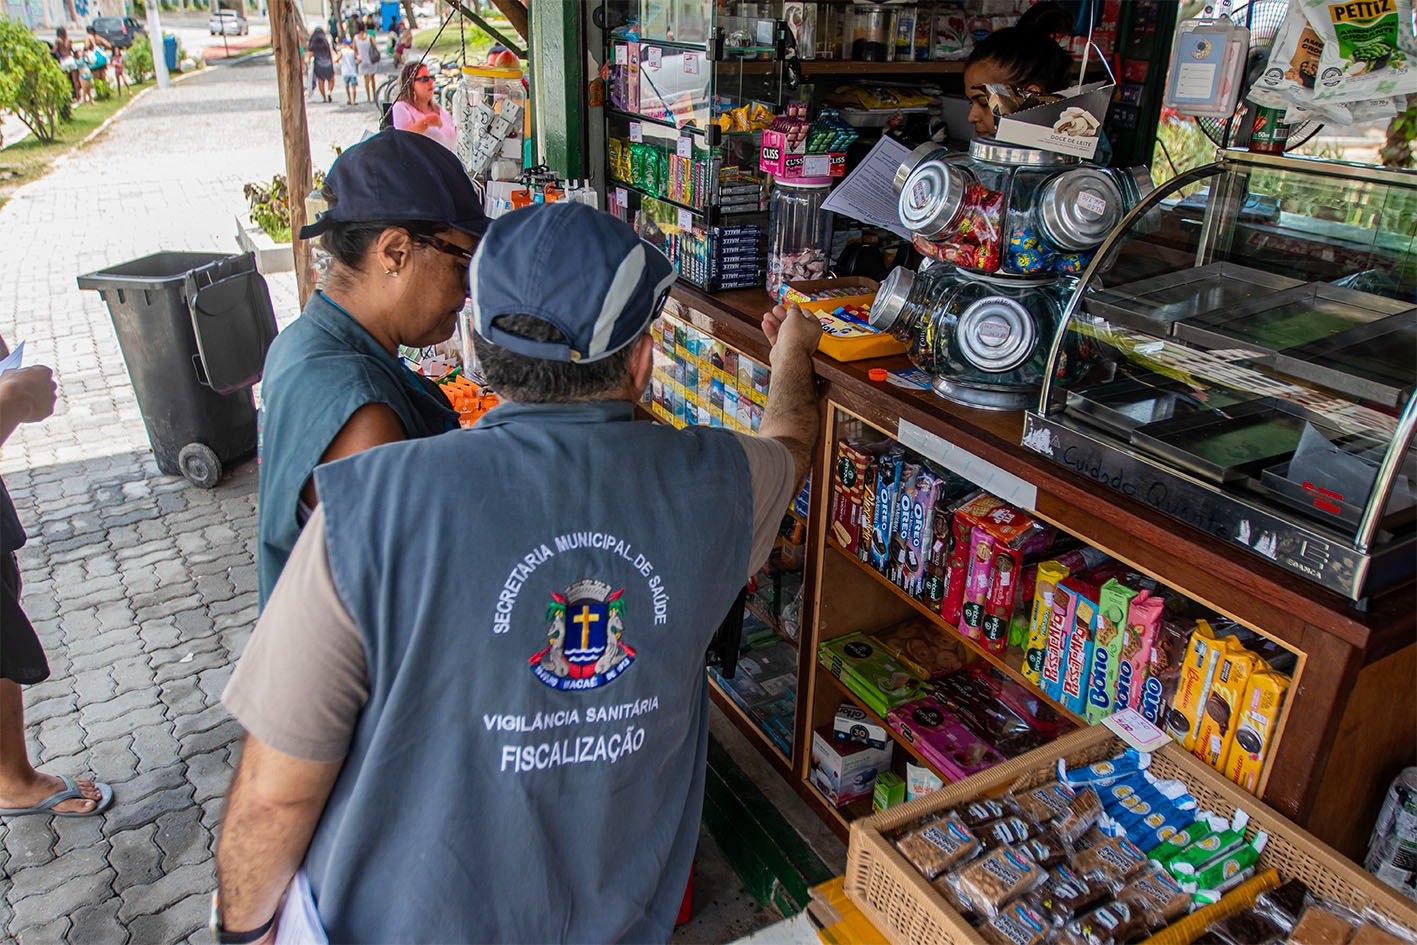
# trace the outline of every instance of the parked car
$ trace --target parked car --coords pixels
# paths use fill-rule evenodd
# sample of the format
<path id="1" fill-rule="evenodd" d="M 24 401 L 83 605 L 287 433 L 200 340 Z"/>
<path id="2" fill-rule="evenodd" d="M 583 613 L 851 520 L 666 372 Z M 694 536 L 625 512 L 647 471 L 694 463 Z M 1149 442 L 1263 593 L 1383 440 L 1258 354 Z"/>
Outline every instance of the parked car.
<path id="1" fill-rule="evenodd" d="M 223 9 L 213 13 L 209 22 L 209 35 L 247 35 L 249 31 L 249 24 L 243 14 L 235 10 Z"/>
<path id="2" fill-rule="evenodd" d="M 132 17 L 126 16 L 101 16 L 94 19 L 91 25 L 92 31 L 115 48 L 123 49 L 130 47 L 137 36 L 145 34 L 145 30 L 141 23 Z"/>

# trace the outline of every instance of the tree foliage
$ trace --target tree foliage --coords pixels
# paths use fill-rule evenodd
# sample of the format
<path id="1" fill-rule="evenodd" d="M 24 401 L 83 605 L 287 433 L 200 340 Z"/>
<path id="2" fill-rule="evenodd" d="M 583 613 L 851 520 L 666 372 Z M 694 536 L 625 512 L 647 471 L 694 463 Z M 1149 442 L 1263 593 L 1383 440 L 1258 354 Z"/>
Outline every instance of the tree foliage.
<path id="1" fill-rule="evenodd" d="M 154 64 L 151 44 L 147 35 L 143 34 L 136 37 L 130 47 L 124 52 L 124 65 L 127 75 L 135 82 L 141 82 L 154 75 Z"/>
<path id="2" fill-rule="evenodd" d="M 26 125 L 37 140 L 48 142 L 55 139 L 59 122 L 65 118 L 72 93 L 72 85 L 57 64 L 46 45 L 34 37 L 26 27 L 9 18 L 0 18 L 0 109 L 8 109 Z"/>

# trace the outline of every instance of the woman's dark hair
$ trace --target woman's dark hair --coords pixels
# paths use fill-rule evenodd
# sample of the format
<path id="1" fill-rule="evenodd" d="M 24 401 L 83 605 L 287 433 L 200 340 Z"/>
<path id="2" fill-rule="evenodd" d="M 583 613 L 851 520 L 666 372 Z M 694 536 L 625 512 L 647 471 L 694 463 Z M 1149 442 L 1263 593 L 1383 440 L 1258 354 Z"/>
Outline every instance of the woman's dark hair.
<path id="1" fill-rule="evenodd" d="M 616 396 L 623 390 L 636 344 L 632 342 L 610 355 L 589 363 L 563 362 L 524 356 L 497 345 L 474 331 L 472 341 L 479 366 L 489 385 L 500 394 L 512 401 L 527 403 L 550 403 L 601 400 Z M 534 341 L 565 342 L 565 337 L 558 329 L 541 319 L 530 315 L 503 315 L 493 320 L 496 327 Z"/>
<path id="2" fill-rule="evenodd" d="M 413 80 L 419 69 L 424 64 L 420 61 L 410 61 L 403 64 L 400 68 L 397 93 L 394 101 L 401 101 L 413 105 Z"/>
<path id="3" fill-rule="evenodd" d="M 372 221 L 344 222 L 332 221 L 329 228 L 320 235 L 320 246 L 329 254 L 336 265 L 348 270 L 361 271 L 364 259 L 369 249 L 384 231 L 391 228 L 404 229 L 415 242 L 425 242 L 449 228 L 444 224 L 432 221 Z M 323 197 L 332 208 L 338 201 L 332 189 L 327 184 L 321 191 Z"/>
<path id="4" fill-rule="evenodd" d="M 1049 31 L 1037 25 L 1021 25 L 995 31 L 976 45 L 966 62 L 966 66 L 987 62 L 994 63 L 1007 75 L 1011 84 L 1017 87 L 1036 85 L 1043 92 L 1054 92 L 1068 85 L 1073 62 L 1072 56 L 1055 41 Z"/>

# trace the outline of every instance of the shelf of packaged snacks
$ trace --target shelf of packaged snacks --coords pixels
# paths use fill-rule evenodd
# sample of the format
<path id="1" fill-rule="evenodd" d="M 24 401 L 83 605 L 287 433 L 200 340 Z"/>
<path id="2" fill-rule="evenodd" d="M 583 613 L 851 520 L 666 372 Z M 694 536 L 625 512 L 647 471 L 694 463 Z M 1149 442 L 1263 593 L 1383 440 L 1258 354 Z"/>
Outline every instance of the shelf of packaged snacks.
<path id="1" fill-rule="evenodd" d="M 906 422 L 1035 488 L 1038 493 L 1029 514 L 1074 535 L 1183 594 L 1202 607 L 1254 629 L 1299 654 L 1302 679 L 1291 690 L 1283 733 L 1270 759 L 1262 794 L 1265 801 L 1352 856 L 1360 856 L 1395 763 L 1410 763 L 1413 743 L 1417 743 L 1417 702 L 1406 698 L 1397 707 L 1385 695 L 1410 683 L 1417 659 L 1417 620 L 1411 584 L 1374 598 L 1363 612 L 1339 596 L 1239 550 L 1229 542 L 1120 495 L 1085 474 L 1049 461 L 1021 445 L 1023 414 L 982 410 L 953 404 L 928 391 L 914 391 L 870 381 L 869 369 L 899 370 L 912 366 L 906 357 L 840 363 L 818 353 L 814 365 L 823 402 L 834 405 L 891 436 Z M 711 295 L 680 285 L 673 290 L 671 302 L 682 319 L 765 362 L 767 348 L 759 318 L 773 303 L 763 290 L 735 290 Z M 827 428 L 814 469 L 829 477 L 832 448 Z M 820 629 L 804 619 L 802 650 L 814 657 Z M 825 536 L 816 520 L 828 507 L 814 488 L 812 540 Z M 831 598 L 833 588 L 817 588 L 817 596 Z M 814 672 L 804 655 L 803 673 Z M 811 735 L 798 731 L 799 745 Z"/>
<path id="2" fill-rule="evenodd" d="M 903 749 L 919 764 L 925 766 L 945 783 L 950 783 L 949 779 L 942 775 L 928 759 L 883 718 L 866 705 L 842 680 L 827 670 L 825 666 L 818 665 L 820 669 L 827 674 L 837 690 L 854 705 L 861 709 L 873 723 L 881 726 L 889 733 L 896 745 Z"/>
<path id="3" fill-rule="evenodd" d="M 945 621 L 939 613 L 907 593 L 884 575 L 841 547 L 835 540 L 829 538 L 826 543 L 831 550 L 851 562 L 889 592 L 948 633 L 951 641 L 956 641 L 965 647 L 976 657 L 985 661 L 1036 695 L 1063 717 L 1081 726 L 1086 726 L 1086 720 L 1044 694 L 1020 670 L 1023 658 L 1022 652 L 1016 647 L 1009 647 L 1002 656 L 987 651 L 976 641 L 960 634 L 956 628 Z"/>
<path id="4" fill-rule="evenodd" d="M 910 75 L 923 76 L 945 74 L 963 74 L 965 64 L 963 60 L 951 61 L 924 61 L 876 62 L 841 60 L 811 59 L 801 61 L 803 75 Z"/>
<path id="5" fill-rule="evenodd" d="M 745 216 L 750 216 L 764 213 L 764 210 L 743 210 L 725 211 L 715 207 L 697 208 L 690 204 L 683 203 L 667 197 L 658 195 L 612 176 L 607 178 L 609 188 L 622 188 L 687 211 L 699 217 L 711 215 L 717 220 L 727 220 Z"/>
<path id="6" fill-rule="evenodd" d="M 873 814 L 872 798 L 867 797 L 856 800 L 841 808 L 836 808 L 814 783 L 806 780 L 802 794 L 822 819 L 835 828 L 845 841 L 852 822 L 866 818 Z"/>
<path id="7" fill-rule="evenodd" d="M 740 731 L 753 742 L 765 749 L 763 753 L 783 777 L 792 780 L 792 763 L 767 733 L 718 683 L 706 670 L 706 677 L 709 683 L 711 700 Z"/>
<path id="8" fill-rule="evenodd" d="M 680 133 L 704 134 L 704 130 L 693 124 L 678 125 L 673 121 L 665 118 L 647 115 L 622 109 L 608 104 L 605 106 L 607 113 L 633 121 L 643 122 L 674 130 Z"/>

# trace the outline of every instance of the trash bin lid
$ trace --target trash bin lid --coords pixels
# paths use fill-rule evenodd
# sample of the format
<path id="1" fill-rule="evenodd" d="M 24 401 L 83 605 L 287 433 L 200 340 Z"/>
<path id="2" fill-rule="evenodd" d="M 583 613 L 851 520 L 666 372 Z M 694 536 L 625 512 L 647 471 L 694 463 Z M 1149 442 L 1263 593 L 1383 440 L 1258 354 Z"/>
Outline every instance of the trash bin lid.
<path id="1" fill-rule="evenodd" d="M 266 282 L 261 274 L 253 270 L 245 270 L 221 278 L 202 288 L 189 284 L 192 325 L 207 384 L 218 393 L 227 394 L 255 384 L 261 378 L 266 354 L 277 333 L 276 321 Z"/>

